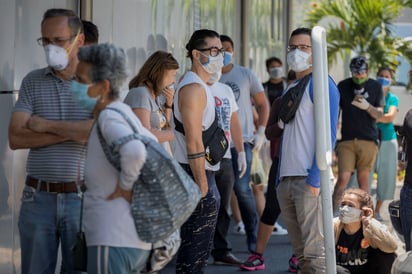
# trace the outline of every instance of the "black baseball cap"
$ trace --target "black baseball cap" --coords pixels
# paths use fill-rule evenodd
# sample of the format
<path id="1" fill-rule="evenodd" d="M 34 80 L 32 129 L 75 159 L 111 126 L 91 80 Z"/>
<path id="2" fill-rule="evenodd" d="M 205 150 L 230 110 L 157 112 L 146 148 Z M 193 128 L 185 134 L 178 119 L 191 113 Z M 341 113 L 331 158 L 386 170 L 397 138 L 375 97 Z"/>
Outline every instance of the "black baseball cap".
<path id="1" fill-rule="evenodd" d="M 363 73 L 367 71 L 368 70 L 368 66 L 367 59 L 363 56 L 359 56 L 354 58 L 353 58 L 350 63 L 350 69 L 352 73 Z"/>

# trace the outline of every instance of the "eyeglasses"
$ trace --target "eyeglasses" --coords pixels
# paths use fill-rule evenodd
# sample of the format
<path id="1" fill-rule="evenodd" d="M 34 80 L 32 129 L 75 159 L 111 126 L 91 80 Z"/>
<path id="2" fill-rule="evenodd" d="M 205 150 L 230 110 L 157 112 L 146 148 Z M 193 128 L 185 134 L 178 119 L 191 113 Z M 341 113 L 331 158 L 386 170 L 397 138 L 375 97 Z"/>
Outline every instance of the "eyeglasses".
<path id="1" fill-rule="evenodd" d="M 58 37 L 56 38 L 50 39 L 45 37 L 41 37 L 37 39 L 37 43 L 41 46 L 43 46 L 43 47 L 48 45 L 51 44 L 59 46 L 64 46 L 66 42 L 71 40 L 76 36 L 74 35 L 73 35 L 66 39 Z"/>
<path id="2" fill-rule="evenodd" d="M 201 49 L 197 49 L 198 51 L 203 52 L 208 51 L 210 52 L 210 56 L 215 57 L 219 55 L 220 54 L 224 55 L 225 51 L 223 48 L 214 47 L 210 47 L 210 48 Z"/>
<path id="3" fill-rule="evenodd" d="M 312 47 L 308 45 L 290 45 L 287 47 L 288 51 L 292 51 L 297 49 L 302 51 L 306 51 L 310 49 Z"/>

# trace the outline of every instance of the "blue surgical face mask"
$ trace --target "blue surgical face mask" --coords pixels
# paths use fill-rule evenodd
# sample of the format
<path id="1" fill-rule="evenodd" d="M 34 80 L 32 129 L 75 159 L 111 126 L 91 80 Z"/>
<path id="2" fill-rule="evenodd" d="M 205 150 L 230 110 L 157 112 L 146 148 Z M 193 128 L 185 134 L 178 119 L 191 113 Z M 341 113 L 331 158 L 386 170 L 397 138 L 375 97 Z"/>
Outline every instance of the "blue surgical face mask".
<path id="1" fill-rule="evenodd" d="M 377 77 L 377 79 L 376 80 L 381 84 L 383 88 L 389 87 L 391 83 L 391 80 L 387 78 L 381 77 Z"/>
<path id="2" fill-rule="evenodd" d="M 224 59 L 223 62 L 224 66 L 226 66 L 230 64 L 231 62 L 232 64 L 232 60 L 233 54 L 229 52 L 225 51 L 224 55 Z"/>
<path id="3" fill-rule="evenodd" d="M 83 108 L 90 111 L 93 111 L 96 105 L 98 98 L 92 98 L 88 96 L 88 89 L 91 85 L 80 83 L 78 81 L 72 80 L 71 83 L 72 98 Z"/>

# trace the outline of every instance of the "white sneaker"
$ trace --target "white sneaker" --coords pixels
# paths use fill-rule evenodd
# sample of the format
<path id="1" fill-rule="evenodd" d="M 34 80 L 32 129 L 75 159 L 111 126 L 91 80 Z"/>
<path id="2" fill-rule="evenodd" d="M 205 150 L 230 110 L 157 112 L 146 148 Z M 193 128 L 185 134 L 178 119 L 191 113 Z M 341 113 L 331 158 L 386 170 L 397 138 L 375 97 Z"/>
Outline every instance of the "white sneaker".
<path id="1" fill-rule="evenodd" d="M 287 230 L 277 223 L 276 222 L 273 230 L 272 235 L 286 235 L 288 234 Z"/>
<path id="2" fill-rule="evenodd" d="M 243 222 L 240 222 L 236 225 L 235 225 L 234 229 L 234 233 L 242 235 L 245 235 L 246 234 L 245 229 Z"/>

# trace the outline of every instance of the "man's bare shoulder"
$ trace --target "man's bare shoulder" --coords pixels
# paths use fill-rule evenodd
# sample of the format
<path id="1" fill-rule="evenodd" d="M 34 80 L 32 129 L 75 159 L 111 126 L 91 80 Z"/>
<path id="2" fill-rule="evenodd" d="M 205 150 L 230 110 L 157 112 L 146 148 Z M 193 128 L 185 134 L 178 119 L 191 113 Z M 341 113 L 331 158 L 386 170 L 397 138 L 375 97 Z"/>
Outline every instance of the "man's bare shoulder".
<path id="1" fill-rule="evenodd" d="M 181 87 L 179 92 L 204 92 L 204 86 L 202 84 L 198 83 L 190 83 L 186 85 L 185 85 L 182 87 Z"/>

